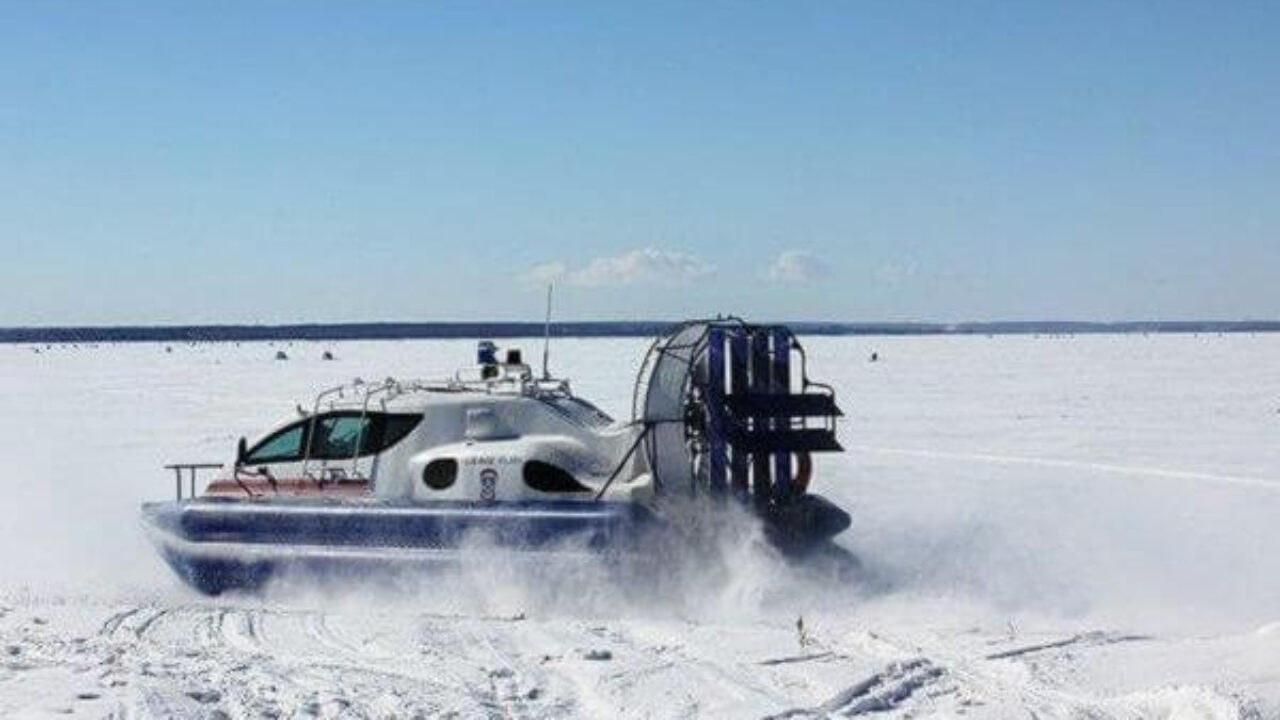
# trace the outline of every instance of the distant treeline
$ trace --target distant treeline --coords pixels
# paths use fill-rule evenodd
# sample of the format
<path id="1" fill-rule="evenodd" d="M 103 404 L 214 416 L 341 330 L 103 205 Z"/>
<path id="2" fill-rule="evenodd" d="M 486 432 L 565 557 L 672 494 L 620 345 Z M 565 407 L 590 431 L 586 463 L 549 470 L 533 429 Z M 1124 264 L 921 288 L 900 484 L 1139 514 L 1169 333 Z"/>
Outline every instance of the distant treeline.
<path id="1" fill-rule="evenodd" d="M 374 340 L 464 338 L 502 338 L 542 336 L 544 329 L 542 323 L 518 322 L 460 322 L 456 323 L 353 323 L 327 324 L 76 327 L 34 327 L 0 328 L 0 343 L 183 342 L 273 341 L 282 340 Z M 1054 321 L 982 322 L 948 324 L 936 323 L 851 323 L 802 321 L 787 324 L 799 334 L 811 335 L 1001 335 L 1020 334 L 1280 332 L 1280 321 L 1142 321 L 1107 323 Z M 649 337 L 659 335 L 675 324 L 663 321 L 631 321 L 623 322 L 553 322 L 551 332 L 554 337 Z"/>

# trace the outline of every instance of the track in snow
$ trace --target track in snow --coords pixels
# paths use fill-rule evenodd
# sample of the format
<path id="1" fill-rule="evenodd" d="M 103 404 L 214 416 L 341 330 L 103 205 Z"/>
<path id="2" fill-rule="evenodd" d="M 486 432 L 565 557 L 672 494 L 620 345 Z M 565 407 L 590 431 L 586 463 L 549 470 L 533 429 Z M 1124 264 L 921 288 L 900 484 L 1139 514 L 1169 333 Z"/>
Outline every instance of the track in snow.
<path id="1" fill-rule="evenodd" d="M 1236 717 L 1248 703 L 1211 690 L 1132 699 L 1099 696 L 1073 688 L 1059 660 L 1122 643 L 1155 643 L 1158 639 L 1099 632 L 1032 641 L 976 636 L 953 637 L 926 633 L 899 637 L 825 622 L 801 645 L 789 623 L 729 624 L 631 620 L 602 621 L 365 611 L 347 604 L 335 609 L 221 602 L 159 603 L 106 607 L 85 600 L 59 599 L 58 604 L 35 603 L 0 616 L 0 637 L 7 654 L 0 676 L 0 712 L 6 717 L 53 717 L 69 711 L 99 717 L 157 718 L 238 717 L 292 718 L 471 717 L 534 720 L 581 717 L 734 718 L 907 717 L 930 713 L 976 717 L 1144 717 L 1137 709 L 1173 711 L 1185 703 L 1231 711 L 1207 717 Z M 51 607 L 65 616 L 46 618 Z"/>
<path id="2" fill-rule="evenodd" d="M 1247 477 L 1142 466 L 1068 460 L 1053 458 L 1015 456 L 985 453 L 958 452 L 862 445 L 855 445 L 848 449 L 859 452 L 903 456 L 938 460 L 1033 466 L 1156 478 L 1194 481 L 1280 492 L 1280 478 L 1275 480 L 1258 477 Z"/>

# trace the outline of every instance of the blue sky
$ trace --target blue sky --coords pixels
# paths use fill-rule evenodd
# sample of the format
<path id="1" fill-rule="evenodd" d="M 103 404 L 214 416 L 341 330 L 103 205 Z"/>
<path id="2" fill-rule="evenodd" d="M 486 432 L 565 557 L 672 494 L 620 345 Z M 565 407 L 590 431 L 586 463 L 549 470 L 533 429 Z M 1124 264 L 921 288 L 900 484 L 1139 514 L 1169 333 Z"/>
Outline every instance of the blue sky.
<path id="1" fill-rule="evenodd" d="M 0 325 L 401 320 L 538 319 L 545 281 L 554 280 L 564 318 L 662 318 L 730 312 L 761 318 L 881 320 L 1280 318 L 1280 4 L 1264 2 L 467 3 L 429 2 L 11 2 L 0 3 Z"/>

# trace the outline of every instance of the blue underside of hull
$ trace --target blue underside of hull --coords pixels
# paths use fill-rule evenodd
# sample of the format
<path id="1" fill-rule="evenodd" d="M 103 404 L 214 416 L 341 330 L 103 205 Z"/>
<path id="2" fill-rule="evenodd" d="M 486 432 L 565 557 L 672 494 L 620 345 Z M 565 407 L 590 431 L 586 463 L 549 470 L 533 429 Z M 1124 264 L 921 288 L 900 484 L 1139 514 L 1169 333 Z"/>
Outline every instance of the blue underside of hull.
<path id="1" fill-rule="evenodd" d="M 182 579 L 203 592 L 216 593 L 226 589 L 255 587 L 286 570 L 315 575 L 354 575 L 455 562 L 460 548 L 469 547 L 530 555 L 533 559 L 554 552 L 586 552 L 606 557 L 624 554 L 655 521 L 646 508 L 615 503 L 535 503 L 505 504 L 447 503 L 423 506 L 370 503 L 213 501 L 196 500 L 143 505 L 143 518 L 164 559 Z"/>
<path id="2" fill-rule="evenodd" d="M 368 502 L 313 501 L 245 501 L 201 499 L 143 505 L 143 517 L 149 534 L 166 561 L 185 582 L 208 594 L 234 588 L 253 588 L 282 573 L 296 571 L 309 575 L 349 577 L 458 563 L 463 548 L 528 562 L 533 568 L 560 558 L 585 555 L 608 562 L 635 562 L 649 535 L 664 529 L 662 521 L 645 506 L 619 503 L 558 502 L 524 503 L 435 503 L 430 506 Z M 849 526 L 849 515 L 818 496 L 809 496 L 762 517 L 767 537 L 782 551 L 802 555 L 824 544 Z"/>

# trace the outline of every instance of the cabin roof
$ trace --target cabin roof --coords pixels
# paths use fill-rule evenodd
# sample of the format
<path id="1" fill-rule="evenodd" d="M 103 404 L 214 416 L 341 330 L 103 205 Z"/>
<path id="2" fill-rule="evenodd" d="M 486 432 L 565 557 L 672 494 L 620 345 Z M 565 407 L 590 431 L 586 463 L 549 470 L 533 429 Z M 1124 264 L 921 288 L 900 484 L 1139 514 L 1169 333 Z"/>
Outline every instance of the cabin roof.
<path id="1" fill-rule="evenodd" d="M 613 419 L 590 402 L 573 395 L 566 380 L 531 380 L 527 375 L 514 379 L 509 377 L 479 381 L 453 379 L 441 381 L 399 380 L 390 378 L 378 383 L 359 382 L 321 393 L 311 407 L 302 407 L 305 411 L 328 412 L 339 410 L 367 410 L 373 412 L 427 412 L 431 409 L 463 406 L 512 404 L 533 401 L 544 402 L 588 426 L 601 427 L 614 423 Z"/>

